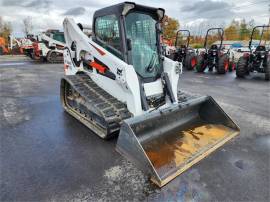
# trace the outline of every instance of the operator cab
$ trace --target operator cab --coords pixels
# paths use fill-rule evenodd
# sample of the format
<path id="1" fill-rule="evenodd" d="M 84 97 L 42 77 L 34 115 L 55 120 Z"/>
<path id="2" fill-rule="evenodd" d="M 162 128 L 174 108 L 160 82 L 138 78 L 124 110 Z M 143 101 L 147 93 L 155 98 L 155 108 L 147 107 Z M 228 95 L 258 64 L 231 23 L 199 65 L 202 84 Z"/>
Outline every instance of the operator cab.
<path id="1" fill-rule="evenodd" d="M 218 48 L 218 46 L 214 44 L 212 46 L 211 44 L 210 50 L 217 50 Z"/>
<path id="2" fill-rule="evenodd" d="M 144 83 L 152 82 L 161 77 L 161 72 L 163 71 L 160 40 L 160 34 L 161 32 L 160 23 L 164 16 L 165 11 L 160 8 L 153 8 L 129 2 L 125 2 L 98 10 L 94 13 L 93 34 L 93 40 L 111 53 L 127 63 L 133 65 L 134 68 L 137 74 Z"/>

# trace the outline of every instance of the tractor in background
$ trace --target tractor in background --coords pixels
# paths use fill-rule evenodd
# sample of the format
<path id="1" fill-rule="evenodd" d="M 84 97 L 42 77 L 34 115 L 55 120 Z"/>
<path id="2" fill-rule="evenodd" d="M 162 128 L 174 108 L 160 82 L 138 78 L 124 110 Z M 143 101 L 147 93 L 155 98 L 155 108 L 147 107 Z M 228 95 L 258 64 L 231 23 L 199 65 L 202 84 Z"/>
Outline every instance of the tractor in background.
<path id="1" fill-rule="evenodd" d="M 229 59 L 228 54 L 223 51 L 222 48 L 223 38 L 224 34 L 224 30 L 221 28 L 211 28 L 207 30 L 204 43 L 204 51 L 201 51 L 199 55 L 197 57 L 197 63 L 196 68 L 197 72 L 204 72 L 208 67 L 208 71 L 212 71 L 215 69 L 218 74 L 224 74 L 228 71 L 229 67 Z M 208 42 L 209 32 L 214 30 L 218 30 L 218 35 L 220 39 L 220 44 L 218 45 L 216 44 L 212 44 L 209 48 L 207 42 Z"/>
<path id="2" fill-rule="evenodd" d="M 174 52 L 172 58 L 175 61 L 181 62 L 186 70 L 193 70 L 195 67 L 197 62 L 196 60 L 196 56 L 194 50 L 189 48 L 190 36 L 190 31 L 188 30 L 178 30 L 176 34 L 175 46 L 176 48 L 175 54 Z M 183 33 L 187 33 L 187 35 L 183 35 Z M 184 36 L 187 39 L 185 40 L 184 41 Z"/>
<path id="3" fill-rule="evenodd" d="M 262 39 L 265 29 L 269 29 L 270 27 L 270 26 L 262 25 L 264 26 L 257 26 L 253 28 L 250 39 L 249 44 L 249 52 L 244 54 L 243 56 L 239 58 L 236 69 L 236 76 L 242 78 L 249 74 L 251 72 L 264 73 L 265 75 L 265 80 L 269 81 L 270 77 L 270 59 L 269 50 L 267 50 L 265 45 L 262 45 Z M 254 49 L 256 50 L 252 51 L 252 43 L 257 29 L 258 29 L 262 27 L 262 31 L 260 35 L 260 40 L 259 45 Z"/>

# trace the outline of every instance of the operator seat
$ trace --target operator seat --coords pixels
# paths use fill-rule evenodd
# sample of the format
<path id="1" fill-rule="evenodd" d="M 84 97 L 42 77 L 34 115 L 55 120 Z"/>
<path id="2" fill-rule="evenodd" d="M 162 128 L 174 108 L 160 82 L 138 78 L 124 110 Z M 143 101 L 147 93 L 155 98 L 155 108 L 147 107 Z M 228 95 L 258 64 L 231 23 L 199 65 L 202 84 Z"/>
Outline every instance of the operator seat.
<path id="1" fill-rule="evenodd" d="M 214 44 L 215 45 L 211 45 L 210 50 L 217 50 L 218 48 L 218 46 Z"/>
<path id="2" fill-rule="evenodd" d="M 261 45 L 260 46 L 256 46 L 258 47 L 254 50 L 257 52 L 259 52 L 266 51 L 266 47 Z"/>

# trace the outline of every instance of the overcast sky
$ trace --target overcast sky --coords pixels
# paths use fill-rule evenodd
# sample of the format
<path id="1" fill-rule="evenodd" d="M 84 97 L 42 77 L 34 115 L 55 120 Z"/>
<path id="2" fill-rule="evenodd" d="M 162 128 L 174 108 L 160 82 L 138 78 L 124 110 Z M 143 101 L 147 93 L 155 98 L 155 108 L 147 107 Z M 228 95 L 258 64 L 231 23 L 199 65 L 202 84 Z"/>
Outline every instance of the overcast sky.
<path id="1" fill-rule="evenodd" d="M 248 21 L 254 19 L 256 24 L 267 24 L 269 19 L 270 13 L 269 9 L 270 0 L 249 0 L 245 1 L 241 0 L 136 0 L 135 2 L 145 5 L 164 8 L 168 16 L 173 17 L 179 20 L 182 27 L 187 27 L 192 28 L 203 22 L 208 26 L 215 25 L 225 25 L 231 22 L 234 18 L 239 19 L 244 18 Z M 115 0 L 106 1 L 108 0 L 0 0 L 0 14 L 5 21 L 9 21 L 13 27 L 13 34 L 16 36 L 22 36 L 22 20 L 29 15 L 33 19 L 34 31 L 36 33 L 52 28 L 62 29 L 62 21 L 66 16 L 75 18 L 76 21 L 86 24 L 91 24 L 94 11 L 100 8 L 108 6 L 123 1 Z"/>

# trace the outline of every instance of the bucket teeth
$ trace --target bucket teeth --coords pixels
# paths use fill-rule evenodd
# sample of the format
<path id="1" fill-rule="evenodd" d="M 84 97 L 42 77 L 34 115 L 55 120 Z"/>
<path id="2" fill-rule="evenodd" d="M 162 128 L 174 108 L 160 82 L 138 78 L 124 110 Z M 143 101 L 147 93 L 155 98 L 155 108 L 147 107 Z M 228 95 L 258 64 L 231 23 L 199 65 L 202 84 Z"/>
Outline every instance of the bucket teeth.
<path id="1" fill-rule="evenodd" d="M 151 180 L 156 184 L 161 187 L 170 181 L 193 165 L 198 162 L 241 132 L 239 128 L 211 97 L 199 97 L 187 101 L 160 111 L 155 111 L 141 116 L 128 119 L 122 124 L 116 147 L 117 151 L 132 161 L 148 174 L 151 175 Z"/>

